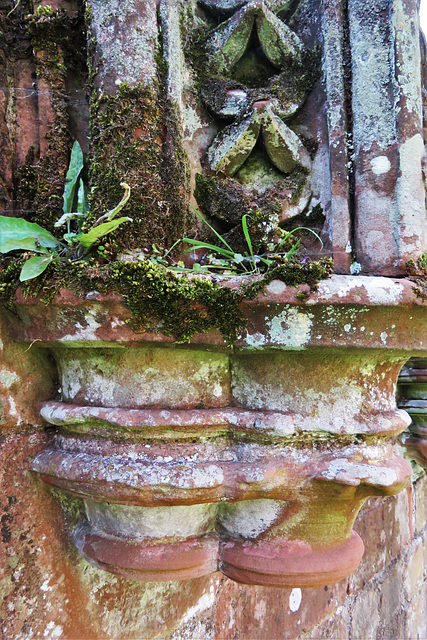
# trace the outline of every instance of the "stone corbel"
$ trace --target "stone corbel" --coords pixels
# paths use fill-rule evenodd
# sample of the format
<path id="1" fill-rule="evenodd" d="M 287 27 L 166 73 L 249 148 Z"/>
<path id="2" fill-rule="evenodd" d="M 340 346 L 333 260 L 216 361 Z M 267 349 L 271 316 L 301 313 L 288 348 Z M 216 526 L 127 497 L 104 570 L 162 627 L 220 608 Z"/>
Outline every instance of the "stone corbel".
<path id="1" fill-rule="evenodd" d="M 75 545 L 86 560 L 110 572 L 145 581 L 193 578 L 218 570 L 234 580 L 250 584 L 293 587 L 309 587 L 331 584 L 349 575 L 357 566 L 363 553 L 363 543 L 351 527 L 366 497 L 394 495 L 406 485 L 411 473 L 410 465 L 395 453 L 392 442 L 411 422 L 407 412 L 396 407 L 395 392 L 398 373 L 410 354 L 425 354 L 426 334 L 425 310 L 408 282 L 381 278 L 333 276 L 304 304 L 297 297 L 298 290 L 274 280 L 256 300 L 241 303 L 249 324 L 232 349 L 216 334 L 196 335 L 189 345 L 178 345 L 160 334 L 134 334 L 126 323 L 129 313 L 118 298 L 58 296 L 47 309 L 35 300 L 22 300 L 17 308 L 24 321 L 15 327 L 15 339 L 26 342 L 37 339 L 54 353 L 60 377 L 62 400 L 44 403 L 40 411 L 45 421 L 58 428 L 50 446 L 35 458 L 32 468 L 44 482 L 84 501 L 83 515 L 71 535 Z"/>

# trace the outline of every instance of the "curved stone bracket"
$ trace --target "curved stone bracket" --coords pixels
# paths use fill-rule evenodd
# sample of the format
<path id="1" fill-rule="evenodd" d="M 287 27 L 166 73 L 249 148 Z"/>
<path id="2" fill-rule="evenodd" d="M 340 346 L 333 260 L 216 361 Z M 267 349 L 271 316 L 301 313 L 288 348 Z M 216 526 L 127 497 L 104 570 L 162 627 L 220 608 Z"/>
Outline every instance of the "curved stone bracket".
<path id="1" fill-rule="evenodd" d="M 123 429 L 117 427 L 111 439 L 68 435 L 63 429 L 53 448 L 38 454 L 32 467 L 47 484 L 84 499 L 87 518 L 73 531 L 73 542 L 85 558 L 97 566 L 132 579 L 163 580 L 194 578 L 219 570 L 236 581 L 271 586 L 316 586 L 339 581 L 358 566 L 363 550 L 363 542 L 350 530 L 356 514 L 368 495 L 392 495 L 403 488 L 411 473 L 408 463 L 394 455 L 391 444 L 356 445 L 320 451 L 308 446 L 297 449 L 287 445 L 230 444 L 217 437 L 214 443 L 204 444 L 201 430 L 198 443 L 161 443 L 151 440 L 141 424 L 138 438 L 123 439 Z M 46 405 L 44 416 L 52 415 L 52 406 Z"/>
<path id="2" fill-rule="evenodd" d="M 15 325 L 15 339 L 28 342 L 41 337 L 54 354 L 60 376 L 62 402 L 46 402 L 40 410 L 45 421 L 58 428 L 51 444 L 34 459 L 33 469 L 43 481 L 83 501 L 85 513 L 73 534 L 76 546 L 91 563 L 127 577 L 145 580 L 184 579 L 218 570 L 234 579 L 252 584 L 310 587 L 342 579 L 357 566 L 364 545 L 350 530 L 359 510 L 368 496 L 390 496 L 401 490 L 411 475 L 410 465 L 395 454 L 392 440 L 410 424 L 406 411 L 396 408 L 395 385 L 401 367 L 410 353 L 425 354 L 425 312 L 409 281 L 336 276 L 322 283 L 307 303 L 301 305 L 294 291 L 275 280 L 259 296 L 240 305 L 249 325 L 231 350 L 217 334 L 195 336 L 192 345 L 176 345 L 160 335 L 132 334 L 123 319 L 128 316 L 117 298 L 79 300 L 62 295 L 46 309 L 33 300 L 22 300 L 19 309 L 26 321 Z M 99 334 L 94 334 L 94 313 L 99 321 Z M 224 286 L 236 286 L 236 279 L 224 279 Z M 70 335 L 69 323 L 82 329 Z"/>

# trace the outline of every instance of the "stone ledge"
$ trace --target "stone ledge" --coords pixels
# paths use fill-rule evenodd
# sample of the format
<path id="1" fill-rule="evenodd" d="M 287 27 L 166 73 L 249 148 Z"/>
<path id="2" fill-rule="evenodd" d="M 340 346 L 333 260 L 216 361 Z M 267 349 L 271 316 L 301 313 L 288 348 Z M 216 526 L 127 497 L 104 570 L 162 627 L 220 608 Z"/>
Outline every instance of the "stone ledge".
<path id="1" fill-rule="evenodd" d="M 245 300 L 239 305 L 248 322 L 247 329 L 235 344 L 235 348 L 248 349 L 268 348 L 301 349 L 313 346 L 395 349 L 427 352 L 427 341 L 424 317 L 425 301 L 417 296 L 412 281 L 381 277 L 332 275 L 329 279 L 320 282 L 318 291 L 312 293 L 307 301 L 303 302 L 297 298 L 298 293 L 307 290 L 307 286 L 289 287 L 278 281 L 273 281 L 253 300 Z M 61 290 L 48 306 L 33 298 L 25 299 L 19 291 L 16 300 L 16 309 L 23 322 L 12 324 L 12 338 L 17 341 L 41 340 L 46 344 L 61 342 L 65 347 L 96 341 L 97 345 L 116 343 L 123 345 L 135 343 L 174 343 L 174 339 L 155 332 L 134 333 L 129 326 L 130 313 L 118 295 L 110 294 L 106 296 L 93 292 L 82 298 L 67 290 Z M 206 334 L 197 334 L 191 339 L 190 344 L 223 349 L 227 344 L 217 331 Z M 245 277 L 210 276 L 225 287 L 236 288 L 253 281 Z"/>

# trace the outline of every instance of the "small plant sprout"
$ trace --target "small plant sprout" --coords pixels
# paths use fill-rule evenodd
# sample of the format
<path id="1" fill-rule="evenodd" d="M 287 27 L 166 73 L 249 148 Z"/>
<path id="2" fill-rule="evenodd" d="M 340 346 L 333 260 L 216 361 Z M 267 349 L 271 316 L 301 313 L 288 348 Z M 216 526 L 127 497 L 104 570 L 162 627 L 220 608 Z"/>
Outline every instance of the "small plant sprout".
<path id="1" fill-rule="evenodd" d="M 43 273 L 50 263 L 61 261 L 77 261 L 86 258 L 90 253 L 94 245 L 102 238 L 112 232 L 125 222 L 132 222 L 131 217 L 116 217 L 130 198 L 130 187 L 125 183 L 120 183 L 125 191 L 124 196 L 117 206 L 100 217 L 96 221 L 88 230 L 83 231 L 83 224 L 87 219 L 89 212 L 87 189 L 81 176 L 83 169 L 83 153 L 77 140 L 73 146 L 63 194 L 63 216 L 54 224 L 55 229 L 66 225 L 66 231 L 60 240 L 47 230 L 35 223 L 28 222 L 22 218 L 13 218 L 0 216 L 0 252 L 5 254 L 11 251 L 28 251 L 32 253 L 41 254 L 28 258 L 23 265 L 20 275 L 20 282 L 32 279 Z M 102 248 L 98 246 L 98 253 L 102 253 Z"/>
<path id="2" fill-rule="evenodd" d="M 11 10 L 8 12 L 6 17 L 8 17 L 17 9 L 20 4 L 21 0 L 18 0 Z"/>
<path id="3" fill-rule="evenodd" d="M 283 251 L 284 244 L 298 231 L 307 231 L 314 235 L 323 246 L 322 240 L 317 233 L 307 227 L 300 227 L 288 232 L 284 232 L 281 238 L 272 251 L 266 254 L 255 255 L 247 221 L 252 217 L 246 213 L 242 218 L 242 229 L 248 250 L 242 254 L 235 252 L 223 237 L 211 226 L 200 212 L 194 209 L 195 213 L 220 241 L 222 245 L 218 245 L 184 237 L 182 241 L 192 246 L 184 250 L 185 254 L 196 249 L 204 249 L 208 252 L 203 258 L 206 264 L 194 263 L 193 270 L 199 271 L 218 271 L 234 273 L 259 273 L 261 269 L 265 270 L 281 261 L 288 260 L 297 254 L 300 248 L 301 239 L 297 240 L 288 251 Z"/>

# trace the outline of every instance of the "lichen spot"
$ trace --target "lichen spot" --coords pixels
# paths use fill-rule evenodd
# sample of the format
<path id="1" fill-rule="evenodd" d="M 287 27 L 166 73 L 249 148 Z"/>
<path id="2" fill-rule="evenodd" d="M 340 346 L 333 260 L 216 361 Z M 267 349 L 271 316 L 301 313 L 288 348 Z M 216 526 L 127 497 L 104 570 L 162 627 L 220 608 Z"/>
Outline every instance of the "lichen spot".
<path id="1" fill-rule="evenodd" d="M 389 160 L 386 156 L 382 155 L 372 159 L 371 161 L 372 171 L 375 175 L 382 175 L 388 172 L 391 168 L 391 164 Z"/>
<path id="2" fill-rule="evenodd" d="M 299 610 L 301 604 L 302 598 L 302 592 L 300 588 L 294 588 L 291 592 L 289 599 L 289 607 L 291 611 L 295 613 Z"/>
<path id="3" fill-rule="evenodd" d="M 10 388 L 12 385 L 20 380 L 19 376 L 14 372 L 6 369 L 2 369 L 1 371 L 0 369 L 0 384 L 6 388 Z"/>
<path id="4" fill-rule="evenodd" d="M 312 318 L 312 314 L 302 313 L 294 308 L 287 308 L 278 315 L 267 321 L 268 330 L 271 343 L 296 349 L 301 348 L 310 340 L 311 336 Z"/>

